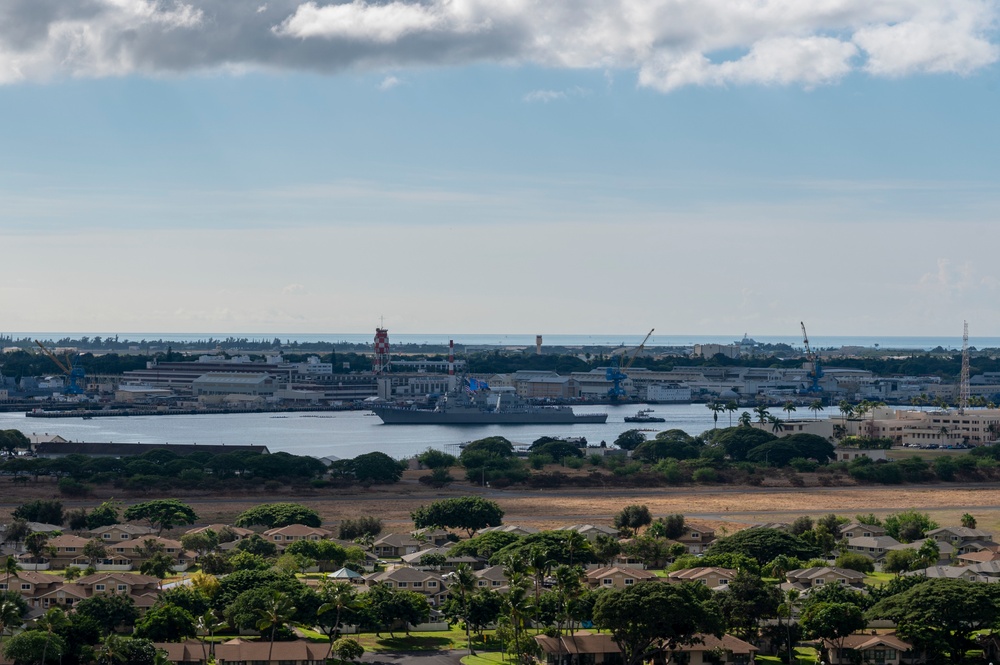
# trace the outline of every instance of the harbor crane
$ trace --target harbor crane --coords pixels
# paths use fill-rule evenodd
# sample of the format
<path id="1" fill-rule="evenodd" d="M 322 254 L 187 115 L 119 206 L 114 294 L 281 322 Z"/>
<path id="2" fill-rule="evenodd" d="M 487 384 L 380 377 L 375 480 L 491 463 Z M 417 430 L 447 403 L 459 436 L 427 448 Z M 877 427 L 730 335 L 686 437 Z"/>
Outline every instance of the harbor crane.
<path id="1" fill-rule="evenodd" d="M 44 354 L 50 358 L 63 373 L 67 375 L 69 382 L 64 391 L 68 395 L 81 395 L 85 392 L 84 388 L 85 370 L 67 355 L 65 364 L 39 340 L 35 340 L 36 345 L 41 349 Z"/>
<path id="2" fill-rule="evenodd" d="M 811 384 L 807 390 L 812 393 L 823 392 L 819 384 L 819 379 L 823 377 L 822 367 L 818 355 L 811 348 L 805 326 L 804 322 L 800 322 L 807 359 L 811 366 L 809 373 Z"/>
<path id="3" fill-rule="evenodd" d="M 621 364 L 621 357 L 625 355 L 617 356 L 613 359 L 612 364 L 606 371 L 606 379 L 612 382 L 612 386 L 608 391 L 608 396 L 613 400 L 617 400 L 625 396 L 625 392 L 621 385 L 624 380 L 628 378 L 626 372 L 629 370 L 655 329 L 651 329 L 642 342 L 629 356 L 625 364 Z"/>

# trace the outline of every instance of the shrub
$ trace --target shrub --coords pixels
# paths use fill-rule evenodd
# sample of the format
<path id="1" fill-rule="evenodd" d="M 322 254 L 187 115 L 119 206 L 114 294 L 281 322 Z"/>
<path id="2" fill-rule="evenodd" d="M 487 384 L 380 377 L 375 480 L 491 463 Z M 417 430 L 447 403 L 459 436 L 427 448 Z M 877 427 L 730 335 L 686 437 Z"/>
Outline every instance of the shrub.
<path id="1" fill-rule="evenodd" d="M 718 474 L 714 469 L 708 468 L 701 468 L 694 471 L 692 475 L 692 480 L 697 483 L 714 483 L 718 482 Z"/>
<path id="2" fill-rule="evenodd" d="M 89 495 L 91 488 L 87 485 L 71 478 L 66 477 L 60 479 L 58 484 L 59 492 L 64 495 L 76 497 Z"/>

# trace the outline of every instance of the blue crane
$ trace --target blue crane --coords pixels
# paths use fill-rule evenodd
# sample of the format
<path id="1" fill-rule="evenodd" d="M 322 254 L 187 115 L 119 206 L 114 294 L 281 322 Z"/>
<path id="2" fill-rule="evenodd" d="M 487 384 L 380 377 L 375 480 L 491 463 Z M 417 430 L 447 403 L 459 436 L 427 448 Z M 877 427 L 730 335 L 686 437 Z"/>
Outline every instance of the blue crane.
<path id="1" fill-rule="evenodd" d="M 61 362 L 58 357 L 43 345 L 41 341 L 35 340 L 35 342 L 41 349 L 56 365 L 63 373 L 67 375 L 69 382 L 64 391 L 65 394 L 74 395 L 81 395 L 85 393 L 84 385 L 85 383 L 85 369 L 74 360 L 70 360 L 67 355 L 67 363 Z"/>
<path id="2" fill-rule="evenodd" d="M 607 394 L 613 400 L 618 400 L 626 395 L 625 391 L 620 384 L 628 377 L 627 372 L 653 333 L 655 329 L 651 329 L 642 342 L 632 353 L 625 365 L 621 365 L 621 357 L 625 355 L 613 357 L 611 366 L 606 369 L 606 379 L 613 383 Z"/>

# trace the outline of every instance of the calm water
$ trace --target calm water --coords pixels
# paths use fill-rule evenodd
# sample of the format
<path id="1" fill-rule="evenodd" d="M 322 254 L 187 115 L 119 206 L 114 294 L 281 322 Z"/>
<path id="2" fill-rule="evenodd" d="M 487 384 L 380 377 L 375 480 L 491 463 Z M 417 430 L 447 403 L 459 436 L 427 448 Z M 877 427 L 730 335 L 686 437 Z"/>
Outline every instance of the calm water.
<path id="1" fill-rule="evenodd" d="M 591 444 L 610 443 L 622 432 L 637 426 L 623 421 L 645 405 L 614 406 L 575 407 L 579 413 L 606 412 L 610 415 L 607 424 L 496 426 L 431 426 L 385 425 L 375 416 L 363 411 L 274 414 L 242 414 L 76 419 L 30 419 L 19 413 L 0 413 L 0 429 L 18 429 L 27 434 L 58 434 L 71 441 L 104 442 L 241 444 L 267 445 L 272 452 L 286 451 L 294 454 L 348 458 L 367 452 L 381 451 L 398 458 L 422 452 L 430 447 L 444 450 L 446 446 L 495 435 L 501 435 L 516 443 L 529 443 L 542 436 L 585 436 Z M 703 403 L 682 405 L 651 405 L 654 414 L 666 418 L 667 422 L 637 425 L 652 430 L 649 434 L 668 429 L 681 429 L 691 434 L 698 434 L 713 426 L 712 414 Z M 719 426 L 729 425 L 729 414 L 720 414 Z"/>

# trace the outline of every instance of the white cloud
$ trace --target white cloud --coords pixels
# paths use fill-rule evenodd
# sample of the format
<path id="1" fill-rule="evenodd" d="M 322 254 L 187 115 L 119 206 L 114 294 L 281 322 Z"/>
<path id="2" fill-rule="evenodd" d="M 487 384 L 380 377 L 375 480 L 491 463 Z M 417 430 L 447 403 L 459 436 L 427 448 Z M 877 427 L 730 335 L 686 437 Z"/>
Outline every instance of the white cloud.
<path id="1" fill-rule="evenodd" d="M 548 103 L 554 101 L 567 99 L 571 97 L 589 96 L 592 91 L 588 89 L 577 86 L 566 90 L 549 90 L 543 89 L 531 91 L 523 96 L 523 101 L 530 103 L 537 103 L 535 102 Z"/>
<path id="2" fill-rule="evenodd" d="M 798 85 L 809 87 L 835 82 L 855 70 L 886 78 L 923 73 L 968 74 L 999 60 L 996 39 L 1000 0 L 672 0 L 569 0 L 545 3 L 528 0 L 356 0 L 349 2 L 274 0 L 259 6 L 222 0 L 7 0 L 0 5 L 0 82 L 72 76 L 94 77 L 207 70 L 294 69 L 334 72 L 348 68 L 459 65 L 481 62 L 561 68 L 620 69 L 637 71 L 640 84 L 664 91 L 692 85 Z"/>
<path id="3" fill-rule="evenodd" d="M 285 286 L 282 290 L 282 295 L 293 295 L 302 294 L 306 292 L 306 288 L 303 284 L 297 283 L 293 283 Z"/>
<path id="4" fill-rule="evenodd" d="M 393 75 L 389 75 L 384 78 L 378 86 L 379 90 L 386 91 L 390 90 L 396 87 L 402 83 L 400 79 Z"/>

